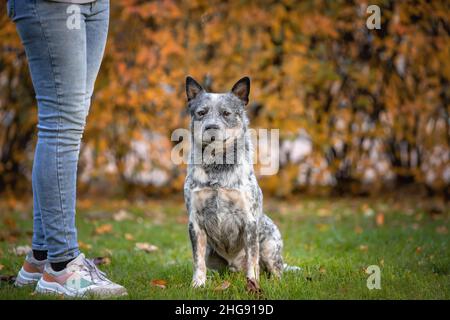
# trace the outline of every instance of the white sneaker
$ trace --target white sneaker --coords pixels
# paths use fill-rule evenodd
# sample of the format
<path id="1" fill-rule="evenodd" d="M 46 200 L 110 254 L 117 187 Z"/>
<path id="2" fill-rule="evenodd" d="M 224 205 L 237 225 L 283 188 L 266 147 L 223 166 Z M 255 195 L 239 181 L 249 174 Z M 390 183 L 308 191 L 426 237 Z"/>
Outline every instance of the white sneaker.
<path id="1" fill-rule="evenodd" d="M 99 297 L 114 297 L 128 295 L 125 288 L 113 282 L 106 278 L 106 274 L 98 269 L 96 265 L 92 261 L 85 258 L 84 254 L 81 254 L 69 263 L 64 270 L 57 272 L 53 270 L 49 264 L 46 265 L 42 276 L 42 278 L 38 281 L 35 292 L 40 293 L 61 294 L 70 297 L 84 297 L 88 295 L 93 295 Z"/>
<path id="2" fill-rule="evenodd" d="M 21 287 L 27 285 L 34 284 L 40 280 L 42 276 L 47 260 L 41 260 L 43 261 L 36 260 L 33 256 L 32 252 L 29 252 L 26 257 L 24 263 L 19 272 L 16 278 L 14 285 L 17 287 Z"/>

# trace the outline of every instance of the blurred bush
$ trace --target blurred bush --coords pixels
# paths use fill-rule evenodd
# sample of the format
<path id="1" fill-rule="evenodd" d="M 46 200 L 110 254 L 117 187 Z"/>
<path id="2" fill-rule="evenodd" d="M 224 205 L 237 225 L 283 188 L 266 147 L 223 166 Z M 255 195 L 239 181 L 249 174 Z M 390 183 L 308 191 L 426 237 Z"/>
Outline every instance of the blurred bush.
<path id="1" fill-rule="evenodd" d="M 372 1 L 381 7 L 381 30 L 366 29 L 367 1 L 149 1 L 123 0 L 112 1 L 110 31 L 106 53 L 98 80 L 85 135 L 80 165 L 80 181 L 83 191 L 106 188 L 112 192 L 130 192 L 137 189 L 150 194 L 170 193 L 182 190 L 185 168 L 172 163 L 170 153 L 174 143 L 170 141 L 171 131 L 189 124 L 185 109 L 184 78 L 189 74 L 202 81 L 209 90 L 225 91 L 244 74 L 252 77 L 252 90 L 248 112 L 253 128 L 280 128 L 280 170 L 277 175 L 261 177 L 261 186 L 269 193 L 285 197 L 300 190 L 332 190 L 355 193 L 378 192 L 388 187 L 414 183 L 425 186 L 432 192 L 450 192 L 450 123 L 449 112 L 450 44 L 449 3 L 444 1 Z M 16 192 L 28 186 L 36 134 L 36 105 L 23 50 L 13 25 L 4 14 L 0 18 L 0 191 Z"/>

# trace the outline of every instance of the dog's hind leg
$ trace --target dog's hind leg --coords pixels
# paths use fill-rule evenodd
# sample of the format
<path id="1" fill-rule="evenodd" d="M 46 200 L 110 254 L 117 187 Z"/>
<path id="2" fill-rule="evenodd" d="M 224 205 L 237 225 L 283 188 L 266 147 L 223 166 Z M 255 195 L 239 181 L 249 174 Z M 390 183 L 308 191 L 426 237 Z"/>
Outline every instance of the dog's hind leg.
<path id="1" fill-rule="evenodd" d="M 278 228 L 268 216 L 264 215 L 260 219 L 260 224 L 259 228 L 260 236 L 260 259 L 261 267 L 271 275 L 274 275 L 280 278 L 283 272 L 283 261 L 282 256 L 283 242 Z"/>
<path id="2" fill-rule="evenodd" d="M 207 245 L 206 254 L 206 264 L 207 268 L 220 272 L 224 271 L 228 265 L 228 262 L 215 251 L 211 246 Z"/>
<path id="3" fill-rule="evenodd" d="M 262 269 L 267 272 L 272 276 L 272 275 L 280 278 L 283 272 L 282 246 L 282 242 L 273 239 L 269 239 L 264 241 L 260 244 L 260 264 Z"/>

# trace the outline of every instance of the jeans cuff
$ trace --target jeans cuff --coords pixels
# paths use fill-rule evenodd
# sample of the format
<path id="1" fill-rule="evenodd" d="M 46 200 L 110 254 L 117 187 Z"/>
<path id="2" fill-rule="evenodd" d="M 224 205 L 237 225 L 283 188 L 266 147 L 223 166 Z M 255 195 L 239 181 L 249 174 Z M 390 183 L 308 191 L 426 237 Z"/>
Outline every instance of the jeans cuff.
<path id="1" fill-rule="evenodd" d="M 32 244 L 32 250 L 44 251 L 48 251 L 47 247 L 44 245 L 40 245 Z"/>
<path id="2" fill-rule="evenodd" d="M 64 262 L 70 260 L 75 259 L 80 253 L 79 249 L 78 248 L 61 256 L 55 257 L 48 256 L 48 261 L 52 263 Z"/>

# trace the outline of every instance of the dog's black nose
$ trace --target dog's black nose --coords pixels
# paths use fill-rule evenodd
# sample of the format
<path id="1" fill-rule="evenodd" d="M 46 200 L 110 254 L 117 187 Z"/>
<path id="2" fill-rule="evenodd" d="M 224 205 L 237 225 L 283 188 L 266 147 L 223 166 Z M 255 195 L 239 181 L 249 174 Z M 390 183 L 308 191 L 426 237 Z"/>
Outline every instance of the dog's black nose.
<path id="1" fill-rule="evenodd" d="M 209 124 L 211 125 L 207 125 L 205 128 L 205 131 L 210 130 L 218 130 L 219 128 L 219 126 L 214 124 Z"/>

